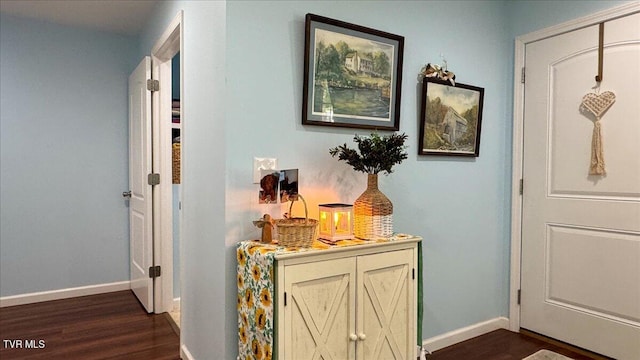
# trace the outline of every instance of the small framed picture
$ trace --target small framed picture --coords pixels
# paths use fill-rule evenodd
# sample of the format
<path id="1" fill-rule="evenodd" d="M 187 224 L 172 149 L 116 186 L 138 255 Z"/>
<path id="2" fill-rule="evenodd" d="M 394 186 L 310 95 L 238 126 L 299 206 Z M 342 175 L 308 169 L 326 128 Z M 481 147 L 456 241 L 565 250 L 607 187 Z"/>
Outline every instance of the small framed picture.
<path id="1" fill-rule="evenodd" d="M 424 77 L 423 81 L 421 101 L 420 134 L 418 150 L 419 155 L 448 155 L 478 157 L 479 153 L 484 89 L 482 88 L 458 83 L 454 85 L 437 79 Z"/>
<path id="2" fill-rule="evenodd" d="M 291 169 L 287 170 L 281 170 L 279 179 L 280 193 L 280 202 L 283 203 L 290 201 L 297 201 L 298 195 L 298 169 Z"/>
<path id="3" fill-rule="evenodd" d="M 302 125 L 316 125 L 398 131 L 399 127 L 404 37 L 365 27 L 307 13 L 306 18 Z"/>

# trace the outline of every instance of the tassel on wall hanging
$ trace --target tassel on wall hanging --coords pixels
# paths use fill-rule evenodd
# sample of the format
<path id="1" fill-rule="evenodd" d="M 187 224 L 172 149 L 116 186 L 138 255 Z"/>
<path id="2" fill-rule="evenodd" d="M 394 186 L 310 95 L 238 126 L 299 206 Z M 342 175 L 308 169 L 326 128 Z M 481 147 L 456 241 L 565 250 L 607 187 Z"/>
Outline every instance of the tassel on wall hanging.
<path id="1" fill-rule="evenodd" d="M 601 126 L 600 121 L 602 116 L 615 101 L 615 94 L 610 91 L 606 91 L 601 94 L 591 93 L 586 94 L 582 99 L 581 108 L 587 111 L 595 117 L 594 122 L 594 127 L 592 135 L 591 157 L 589 173 L 591 175 L 606 175 L 602 137 Z"/>
<path id="2" fill-rule="evenodd" d="M 582 99 L 580 109 L 583 114 L 594 116 L 594 127 L 592 135 L 591 154 L 590 166 L 589 171 L 589 175 L 606 175 L 601 126 L 600 120 L 606 111 L 612 106 L 616 99 L 615 94 L 611 91 L 606 91 L 600 94 L 600 86 L 603 79 L 603 50 L 604 28 L 604 23 L 601 23 L 599 27 L 598 69 L 598 74 L 595 78 L 597 85 L 596 84 L 597 93 L 587 93 Z"/>

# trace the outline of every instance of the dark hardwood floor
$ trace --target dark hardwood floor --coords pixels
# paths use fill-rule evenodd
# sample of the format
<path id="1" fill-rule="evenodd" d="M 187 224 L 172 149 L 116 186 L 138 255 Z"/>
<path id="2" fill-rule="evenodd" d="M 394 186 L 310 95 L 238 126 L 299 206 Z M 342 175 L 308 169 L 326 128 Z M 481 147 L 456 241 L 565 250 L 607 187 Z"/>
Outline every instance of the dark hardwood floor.
<path id="1" fill-rule="evenodd" d="M 159 315 L 147 314 L 130 290 L 111 293 L 11 307 L 0 308 L 0 360 L 34 359 L 63 360 L 125 359 L 148 360 L 179 360 L 179 339 L 164 314 Z M 440 350 L 429 356 L 427 360 L 519 360 L 542 349 L 547 349 L 577 360 L 607 359 L 531 333 L 515 333 L 505 330 L 497 330 L 492 332 Z"/>
<path id="2" fill-rule="evenodd" d="M 113 359 L 160 360 L 179 360 L 179 339 L 164 314 L 157 315 L 147 314 L 130 290 L 33 304 L 0 308 L 0 360 L 35 359 L 68 360 Z"/>
<path id="3" fill-rule="evenodd" d="M 561 354 L 576 360 L 603 360 L 608 358 L 591 353 L 585 350 L 573 347 L 567 344 L 552 340 L 530 332 L 517 333 L 501 329 L 483 335 L 448 347 L 437 351 L 428 357 L 428 360 L 520 360 L 540 350 L 545 349 Z"/>

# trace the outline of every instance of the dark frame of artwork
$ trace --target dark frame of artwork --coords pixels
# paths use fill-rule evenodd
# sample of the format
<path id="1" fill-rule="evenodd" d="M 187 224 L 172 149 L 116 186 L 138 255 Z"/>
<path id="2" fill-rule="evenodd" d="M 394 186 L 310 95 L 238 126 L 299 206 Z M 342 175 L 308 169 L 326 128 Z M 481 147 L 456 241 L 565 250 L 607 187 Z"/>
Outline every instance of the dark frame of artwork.
<path id="1" fill-rule="evenodd" d="M 420 132 L 418 151 L 418 155 L 445 155 L 478 157 L 479 155 L 484 89 L 479 87 L 458 83 L 453 85 L 449 82 L 425 77 L 423 81 L 421 101 Z"/>
<path id="2" fill-rule="evenodd" d="M 306 14 L 305 39 L 304 76 L 302 110 L 302 124 L 396 131 L 399 130 L 404 37 L 312 14 Z"/>

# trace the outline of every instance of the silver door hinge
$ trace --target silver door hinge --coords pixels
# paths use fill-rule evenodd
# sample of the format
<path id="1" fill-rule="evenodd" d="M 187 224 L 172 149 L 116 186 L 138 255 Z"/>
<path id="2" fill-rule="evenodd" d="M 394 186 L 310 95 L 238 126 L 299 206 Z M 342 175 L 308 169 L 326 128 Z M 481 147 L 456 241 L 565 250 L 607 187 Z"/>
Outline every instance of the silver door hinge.
<path id="1" fill-rule="evenodd" d="M 524 84 L 525 82 L 525 67 L 522 67 L 521 72 L 521 83 Z"/>
<path id="2" fill-rule="evenodd" d="M 522 195 L 523 195 L 524 184 L 523 179 L 520 179 L 519 190 L 519 194 Z"/>
<path id="3" fill-rule="evenodd" d="M 154 186 L 160 184 L 160 174 L 158 173 L 150 173 L 152 174 L 148 174 L 148 184 Z"/>
<path id="4" fill-rule="evenodd" d="M 159 91 L 159 82 L 158 80 L 148 79 L 147 82 L 147 90 L 154 92 L 155 91 Z"/>
<path id="5" fill-rule="evenodd" d="M 149 277 L 152 278 L 160 277 L 161 275 L 161 267 L 159 266 L 153 266 L 149 267 Z"/>
<path id="6" fill-rule="evenodd" d="M 520 305 L 521 303 L 521 289 L 518 289 L 517 294 L 517 304 Z"/>

